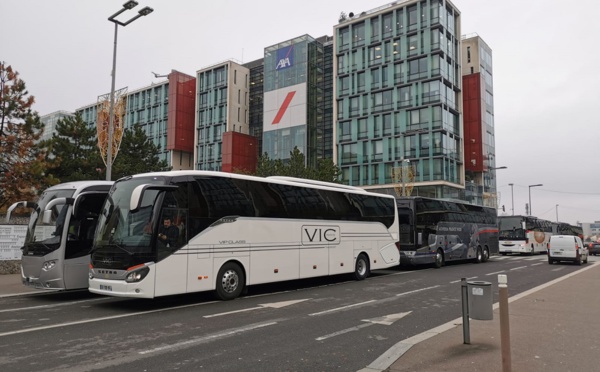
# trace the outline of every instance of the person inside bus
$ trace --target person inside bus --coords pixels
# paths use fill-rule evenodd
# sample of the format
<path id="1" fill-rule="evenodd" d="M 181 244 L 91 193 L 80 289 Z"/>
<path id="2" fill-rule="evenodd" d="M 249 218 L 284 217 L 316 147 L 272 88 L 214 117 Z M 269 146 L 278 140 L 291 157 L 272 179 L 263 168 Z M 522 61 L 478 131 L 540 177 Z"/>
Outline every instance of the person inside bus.
<path id="1" fill-rule="evenodd" d="M 172 225 L 170 216 L 163 219 L 164 223 L 159 230 L 158 239 L 168 247 L 174 247 L 178 239 L 179 235 L 179 228 L 174 225 Z"/>

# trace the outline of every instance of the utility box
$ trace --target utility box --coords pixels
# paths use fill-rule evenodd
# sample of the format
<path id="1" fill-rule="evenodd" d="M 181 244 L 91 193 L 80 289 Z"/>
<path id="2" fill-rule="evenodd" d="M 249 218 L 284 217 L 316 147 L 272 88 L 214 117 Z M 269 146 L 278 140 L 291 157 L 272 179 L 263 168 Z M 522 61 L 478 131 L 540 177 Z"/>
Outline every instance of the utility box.
<path id="1" fill-rule="evenodd" d="M 469 318 L 477 320 L 493 320 L 493 306 L 492 287 L 492 283 L 483 281 L 467 281 L 468 293 L 468 306 Z"/>

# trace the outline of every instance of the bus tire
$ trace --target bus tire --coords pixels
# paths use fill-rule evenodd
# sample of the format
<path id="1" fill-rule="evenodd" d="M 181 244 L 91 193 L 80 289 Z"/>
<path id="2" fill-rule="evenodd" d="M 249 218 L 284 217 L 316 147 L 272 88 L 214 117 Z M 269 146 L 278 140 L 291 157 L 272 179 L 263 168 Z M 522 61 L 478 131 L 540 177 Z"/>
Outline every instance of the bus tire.
<path id="1" fill-rule="evenodd" d="M 478 264 L 483 262 L 483 252 L 481 247 L 477 247 L 475 261 L 475 263 L 479 263 Z"/>
<path id="2" fill-rule="evenodd" d="M 434 267 L 437 268 L 441 268 L 444 264 L 444 255 L 441 249 L 438 249 L 436 253 L 434 264 Z"/>
<path id="3" fill-rule="evenodd" d="M 483 252 L 483 262 L 487 262 L 489 260 L 490 256 L 489 249 L 488 247 L 484 247 Z"/>
<path id="4" fill-rule="evenodd" d="M 369 276 L 370 272 L 370 269 L 368 257 L 363 253 L 361 253 L 357 258 L 355 265 L 355 269 L 354 274 L 355 279 L 360 281 L 365 279 Z"/>
<path id="5" fill-rule="evenodd" d="M 216 281 L 216 294 L 218 299 L 226 301 L 227 300 L 231 300 L 237 298 L 242 292 L 245 286 L 245 276 L 243 271 L 237 263 L 229 262 L 224 264 L 219 271 Z"/>

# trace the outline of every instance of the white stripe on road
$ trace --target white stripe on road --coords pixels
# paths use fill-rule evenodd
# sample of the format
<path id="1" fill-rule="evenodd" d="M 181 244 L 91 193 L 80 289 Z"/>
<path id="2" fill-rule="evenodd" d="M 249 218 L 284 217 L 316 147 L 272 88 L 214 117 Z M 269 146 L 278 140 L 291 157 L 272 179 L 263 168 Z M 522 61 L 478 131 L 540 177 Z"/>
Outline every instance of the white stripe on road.
<path id="1" fill-rule="evenodd" d="M 138 352 L 142 355 L 166 350 L 197 343 L 206 342 L 229 336 L 265 327 L 273 325 L 278 324 L 277 322 L 268 322 L 270 323 L 258 324 L 246 327 L 235 329 L 217 334 L 199 338 L 197 338 L 177 343 L 156 348 Z"/>
<path id="2" fill-rule="evenodd" d="M 515 270 L 524 269 L 522 268 L 527 268 L 527 266 L 522 266 L 520 267 L 513 268 L 509 269 L 512 271 Z"/>
<path id="3" fill-rule="evenodd" d="M 57 307 L 61 306 L 65 306 L 88 302 L 98 301 L 105 300 L 103 301 L 110 300 L 110 298 L 95 298 L 97 299 L 92 299 L 86 300 L 76 301 L 60 303 L 49 305 L 44 305 L 28 307 L 20 308 L 8 309 L 0 310 L 0 313 L 17 311 L 21 311 L 37 309 L 44 309 Z"/>
<path id="4" fill-rule="evenodd" d="M 139 315 L 143 315 L 160 312 L 205 305 L 217 302 L 218 301 L 207 302 L 198 304 L 184 305 L 176 307 L 173 307 L 148 311 L 111 316 L 89 319 L 78 321 L 63 323 L 52 325 L 31 328 L 8 332 L 0 333 L 0 337 L 31 332 L 51 329 L 64 327 L 74 325 L 90 323 L 101 321 L 130 317 Z"/>
<path id="5" fill-rule="evenodd" d="M 367 323 L 357 326 L 353 327 L 323 336 L 317 338 L 314 340 L 320 341 L 333 337 L 350 332 L 360 330 L 360 329 L 374 325 L 376 323 Z"/>
<path id="6" fill-rule="evenodd" d="M 354 304 L 338 308 L 326 310 L 321 312 L 309 314 L 309 316 L 315 316 L 329 313 L 339 311 L 346 310 L 346 309 L 358 306 L 364 305 L 370 303 L 377 301 L 375 300 L 371 300 L 365 302 Z"/>
<path id="7" fill-rule="evenodd" d="M 397 296 L 402 296 L 427 290 L 439 287 L 439 285 L 435 285 L 437 286 L 428 287 L 416 290 L 411 291 L 398 294 L 395 295 Z"/>
<path id="8" fill-rule="evenodd" d="M 533 264 L 530 266 L 543 265 L 544 263 L 544 262 L 541 262 Z"/>
<path id="9" fill-rule="evenodd" d="M 506 270 L 501 270 L 501 271 L 490 273 L 484 275 L 489 276 L 499 274 L 506 272 Z"/>

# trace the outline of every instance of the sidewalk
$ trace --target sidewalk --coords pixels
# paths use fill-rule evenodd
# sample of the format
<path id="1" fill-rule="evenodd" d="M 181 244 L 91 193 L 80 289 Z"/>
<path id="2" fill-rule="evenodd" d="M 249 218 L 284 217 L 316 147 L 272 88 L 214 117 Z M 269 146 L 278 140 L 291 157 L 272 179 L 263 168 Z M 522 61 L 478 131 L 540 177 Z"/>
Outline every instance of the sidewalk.
<path id="1" fill-rule="evenodd" d="M 587 371 L 600 370 L 598 363 L 600 323 L 596 316 L 600 311 L 600 263 L 590 263 L 578 271 L 513 297 L 510 293 L 510 276 L 508 280 L 511 365 L 512 371 L 545 372 Z M 410 371 L 428 372 L 451 371 L 503 371 L 499 313 L 498 304 L 494 304 L 493 321 L 470 320 L 470 344 L 464 344 L 462 318 L 406 340 L 400 342 L 362 371 L 383 371 L 389 372 Z"/>

